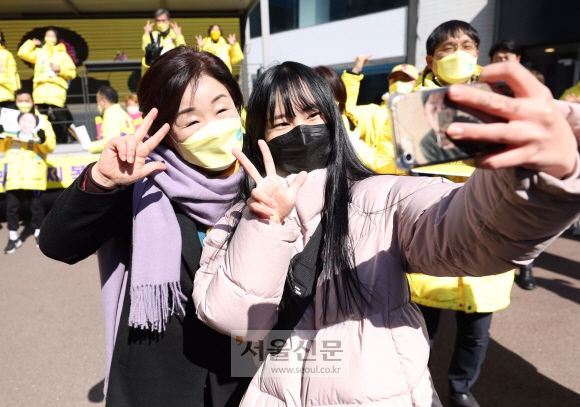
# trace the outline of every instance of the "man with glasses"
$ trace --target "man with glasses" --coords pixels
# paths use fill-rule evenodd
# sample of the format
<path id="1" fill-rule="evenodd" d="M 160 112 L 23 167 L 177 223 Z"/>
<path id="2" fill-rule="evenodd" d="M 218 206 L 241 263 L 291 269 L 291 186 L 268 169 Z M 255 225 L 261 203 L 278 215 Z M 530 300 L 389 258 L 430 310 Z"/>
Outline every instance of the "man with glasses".
<path id="1" fill-rule="evenodd" d="M 476 81 L 482 68 L 476 64 L 479 53 L 478 49 L 480 42 L 479 34 L 470 24 L 457 20 L 452 20 L 442 24 L 435 29 L 428 38 L 426 46 L 427 52 L 426 61 L 427 65 L 416 83 L 415 90 L 426 87 L 433 88 L 458 83 L 471 83 Z"/>
<path id="2" fill-rule="evenodd" d="M 489 330 L 493 313 L 508 306 L 510 301 L 510 294 L 515 272 L 510 271 L 502 274 L 483 277 L 433 277 L 426 274 L 408 274 L 411 290 L 412 299 L 420 308 L 425 319 L 431 347 L 438 327 L 442 308 L 455 311 L 457 330 L 454 352 L 448 374 L 449 388 L 449 401 L 452 407 L 480 407 L 470 390 L 479 376 L 486 354 L 490 337 Z M 482 68 L 477 64 L 480 40 L 478 33 L 469 23 L 453 20 L 441 24 L 432 32 L 427 41 L 427 66 L 417 81 L 414 89 L 435 88 L 452 84 L 467 84 L 476 82 Z M 433 131 L 433 143 L 437 142 Z"/>

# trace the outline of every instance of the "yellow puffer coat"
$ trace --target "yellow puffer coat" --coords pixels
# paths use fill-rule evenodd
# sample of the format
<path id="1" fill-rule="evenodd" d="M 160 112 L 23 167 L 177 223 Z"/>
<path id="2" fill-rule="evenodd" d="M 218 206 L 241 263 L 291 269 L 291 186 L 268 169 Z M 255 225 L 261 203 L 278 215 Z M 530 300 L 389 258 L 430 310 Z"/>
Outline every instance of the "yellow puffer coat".
<path id="1" fill-rule="evenodd" d="M 177 47 L 182 45 L 186 46 L 186 43 L 183 35 L 181 33 L 179 36 L 174 33 L 173 29 L 171 29 L 167 36 L 161 37 L 160 41 L 160 45 L 162 48 L 162 54 Z M 144 53 L 146 48 L 151 42 L 151 39 L 149 34 L 144 33 L 142 37 L 142 49 Z M 143 57 L 142 62 L 142 75 L 146 72 L 149 67 L 146 63 L 145 57 Z M 156 40 L 160 34 L 159 31 L 152 31 L 153 38 Z"/>
<path id="2" fill-rule="evenodd" d="M 363 163 L 371 169 L 376 170 L 377 166 L 376 159 L 376 150 L 381 131 L 388 116 L 388 111 L 385 107 L 374 104 L 362 105 L 357 105 L 357 101 L 360 89 L 360 83 L 365 76 L 361 74 L 354 74 L 344 71 L 341 78 L 345 86 L 347 97 L 345 105 L 345 112 L 343 115 L 343 121 L 359 157 Z M 351 122 L 355 128 L 351 130 Z"/>
<path id="3" fill-rule="evenodd" d="M 11 52 L 7 51 L 4 46 L 0 45 L 0 102 L 11 101 L 15 101 L 14 92 L 20 88 L 20 80 L 15 60 Z"/>
<path id="4" fill-rule="evenodd" d="M 33 90 L 33 99 L 36 104 L 47 104 L 59 107 L 63 107 L 66 101 L 67 91 L 69 86 L 68 81 L 76 78 L 76 66 L 66 51 L 64 44 L 58 44 L 54 46 L 47 44 L 38 49 L 32 40 L 27 40 L 20 48 L 17 54 L 21 59 L 34 65 Z M 60 70 L 55 73 L 51 68 L 51 63 L 59 66 Z"/>
<path id="5" fill-rule="evenodd" d="M 357 147 L 357 152 L 362 162 L 370 168 L 381 174 L 405 174 L 407 173 L 396 168 L 394 159 L 395 155 L 395 151 L 393 145 L 389 111 L 386 105 L 380 105 L 373 104 L 358 106 L 356 104 L 358 98 L 360 87 L 360 82 L 365 76 L 348 73 L 344 71 L 341 77 L 345 86 L 347 95 L 346 108 L 346 113 L 356 126 L 355 131 L 359 131 L 360 139 L 369 147 Z M 343 117 L 345 124 L 349 122 Z M 352 120 L 352 115 L 356 119 Z"/>
<path id="6" fill-rule="evenodd" d="M 102 124 L 100 130 L 101 140 L 93 141 L 89 146 L 89 152 L 94 154 L 102 152 L 106 144 L 110 139 L 121 136 L 132 135 L 135 133 L 135 129 L 133 121 L 129 114 L 125 112 L 119 104 L 113 104 L 106 109 L 103 114 Z"/>
<path id="7" fill-rule="evenodd" d="M 47 170 L 46 155 L 53 151 L 56 145 L 56 137 L 48 118 L 44 115 L 44 124 L 43 129 L 45 133 L 45 141 L 41 144 L 36 134 L 33 142 L 27 143 L 22 143 L 11 138 L 0 139 L 0 151 L 6 152 L 0 163 L 4 176 L 5 185 L 4 186 L 5 190 L 38 190 L 42 191 L 46 190 L 47 184 Z M 20 145 L 16 149 L 16 143 Z"/>
<path id="8" fill-rule="evenodd" d="M 510 302 L 510 296 L 514 278 L 514 270 L 500 274 L 482 277 L 435 277 L 423 274 L 407 274 L 411 290 L 412 302 L 434 308 L 449 309 L 468 313 L 481 312 L 493 312 L 507 307 Z M 433 77 L 433 72 L 421 73 L 413 90 L 439 87 Z M 478 78 L 482 66 L 478 66 L 473 78 Z M 460 176 L 452 181 L 464 182 Z"/>
<path id="9" fill-rule="evenodd" d="M 239 42 L 237 42 L 233 45 L 231 45 L 221 36 L 217 42 L 213 42 L 210 37 L 206 37 L 204 40 L 203 46 L 201 47 L 201 51 L 205 51 L 213 54 L 219 57 L 226 65 L 232 72 L 232 66 L 241 62 L 244 58 Z"/>
<path id="10" fill-rule="evenodd" d="M 414 86 L 413 91 L 416 91 L 425 88 L 436 88 L 442 86 L 435 81 L 433 72 L 427 68 L 420 74 L 420 76 L 416 81 Z M 477 65 L 474 73 L 471 79 L 472 81 L 476 81 L 480 74 L 483 66 Z"/>

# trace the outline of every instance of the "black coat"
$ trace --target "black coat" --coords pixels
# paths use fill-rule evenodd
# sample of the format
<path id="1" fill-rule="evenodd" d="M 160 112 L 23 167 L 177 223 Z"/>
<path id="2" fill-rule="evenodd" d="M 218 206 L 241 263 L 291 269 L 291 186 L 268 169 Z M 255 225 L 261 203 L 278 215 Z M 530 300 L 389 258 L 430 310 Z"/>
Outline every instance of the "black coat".
<path id="1" fill-rule="evenodd" d="M 251 378 L 231 378 L 230 344 L 232 339 L 211 329 L 197 319 L 192 299 L 194 275 L 199 266 L 201 248 L 195 222 L 178 209 L 174 207 L 182 236 L 181 289 L 187 297 L 185 317 L 173 315 L 166 326 L 166 330 L 161 334 L 129 327 L 128 322 L 130 304 L 129 289 L 125 290 L 125 297 L 112 358 L 107 395 L 107 407 L 139 407 L 176 406 L 199 407 L 207 403 L 210 396 L 213 406 L 238 406 Z M 113 237 L 119 237 L 127 248 L 131 248 L 132 224 L 132 186 L 102 193 L 93 193 L 81 190 L 80 184 L 84 176 L 84 171 L 73 184 L 62 193 L 42 225 L 40 237 L 40 249 L 48 257 L 71 264 L 85 259 Z M 130 249 L 125 255 L 130 256 Z"/>

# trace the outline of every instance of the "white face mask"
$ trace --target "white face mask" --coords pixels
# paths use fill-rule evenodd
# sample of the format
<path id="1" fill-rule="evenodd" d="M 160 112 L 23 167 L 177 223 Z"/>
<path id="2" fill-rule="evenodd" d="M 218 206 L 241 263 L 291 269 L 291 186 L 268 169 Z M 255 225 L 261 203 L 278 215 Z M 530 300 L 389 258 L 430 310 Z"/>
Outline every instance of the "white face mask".
<path id="1" fill-rule="evenodd" d="M 237 117 L 235 118 L 221 119 L 210 123 L 199 130 L 182 143 L 178 142 L 172 138 L 179 148 L 182 155 L 185 160 L 190 163 L 197 166 L 215 171 L 221 171 L 226 169 L 232 165 L 236 159 L 232 152 L 233 148 L 241 149 L 243 145 L 242 128 L 241 119 Z"/>
<path id="2" fill-rule="evenodd" d="M 389 92 L 390 94 L 401 93 L 406 94 L 411 92 L 414 86 L 414 82 L 408 82 L 398 81 L 389 85 Z"/>
<path id="3" fill-rule="evenodd" d="M 139 106 L 128 106 L 127 109 L 127 113 L 133 115 L 133 114 L 137 114 L 141 111 L 139 111 Z"/>

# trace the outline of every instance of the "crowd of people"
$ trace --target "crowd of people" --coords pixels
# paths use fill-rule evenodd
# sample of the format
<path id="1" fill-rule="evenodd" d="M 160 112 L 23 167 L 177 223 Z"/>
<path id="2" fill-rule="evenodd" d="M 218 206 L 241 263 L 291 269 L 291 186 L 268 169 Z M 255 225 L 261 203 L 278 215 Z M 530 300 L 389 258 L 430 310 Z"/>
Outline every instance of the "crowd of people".
<path id="1" fill-rule="evenodd" d="M 383 97 L 446 87 L 449 100 L 500 117 L 505 122 L 489 124 L 451 123 L 444 135 L 452 141 L 505 143 L 506 149 L 477 158 L 472 177 L 413 176 L 397 167 L 391 112 L 387 104 L 356 104 L 368 55 L 357 55 L 352 68 L 340 74 L 328 66 L 309 67 L 290 60 L 262 71 L 246 105 L 231 66 L 244 58 L 235 34 L 224 38 L 220 25 L 210 25 L 207 37 L 196 36 L 197 48 L 189 48 L 168 10 L 160 10 L 144 25 L 142 72 L 136 95 L 128 95 L 122 109 L 117 91 L 109 86 L 100 87 L 95 101 L 102 116 L 98 138 L 88 149 L 100 155 L 59 198 L 46 218 L 39 199 L 46 186 L 46 158 L 60 138 L 49 117 L 65 107 L 67 81 L 75 77 L 74 64 L 60 53 L 57 31 L 49 28 L 44 40 L 25 41 L 17 55 L 35 65 L 34 90 L 22 90 L 17 75 L 7 76 L 4 106 L 16 105 L 21 133 L 1 139 L 9 232 L 8 255 L 22 245 L 17 233 L 20 199 L 30 199 L 36 239 L 44 255 L 71 264 L 98 253 L 105 318 L 107 359 L 106 406 L 208 405 L 227 406 L 343 405 L 442 406 L 428 371 L 442 308 L 456 312 L 457 335 L 448 375 L 451 406 L 479 406 L 471 391 L 484 363 L 493 313 L 508 306 L 516 268 L 518 285 L 529 290 L 536 286 L 531 267 L 533 259 L 580 215 L 580 166 L 577 142 L 572 129 L 538 74 L 520 65 L 521 50 L 511 41 L 500 41 L 489 50 L 491 65 L 479 66 L 480 36 L 469 23 L 453 20 L 437 26 L 426 41 L 426 67 L 421 71 L 411 64 L 396 65 L 388 76 L 388 93 Z M 348 376 L 311 375 L 304 371 L 312 359 L 287 360 L 274 351 L 266 356 L 252 377 L 232 376 L 231 337 L 240 342 L 265 341 L 269 331 L 290 331 L 282 340 L 285 347 L 308 341 L 310 356 L 314 356 L 314 342 L 341 342 L 349 370 Z M 478 82 L 505 82 L 513 92 L 512 97 L 462 85 Z M 435 132 L 420 145 L 426 156 L 440 154 Z M 13 56 L 2 47 L 5 64 L 16 72 Z M 573 88 L 563 99 L 579 102 Z M 296 369 L 277 376 L 279 368 Z"/>

